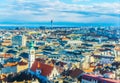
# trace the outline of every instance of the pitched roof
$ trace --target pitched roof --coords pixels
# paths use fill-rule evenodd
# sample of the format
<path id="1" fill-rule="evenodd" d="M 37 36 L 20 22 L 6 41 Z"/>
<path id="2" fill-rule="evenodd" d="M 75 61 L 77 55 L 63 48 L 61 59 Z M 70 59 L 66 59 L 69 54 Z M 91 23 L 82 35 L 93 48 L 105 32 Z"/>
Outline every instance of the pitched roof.
<path id="1" fill-rule="evenodd" d="M 21 66 L 23 65 L 27 65 L 27 63 L 22 61 L 17 64 Z"/>
<path id="2" fill-rule="evenodd" d="M 17 62 L 12 62 L 14 63 L 7 62 L 8 63 L 4 64 L 4 67 L 9 67 L 18 65 L 17 64 Z"/>
<path id="3" fill-rule="evenodd" d="M 6 53 L 4 54 L 0 54 L 0 57 L 3 58 L 10 58 L 14 56 L 11 54 Z"/>
<path id="4" fill-rule="evenodd" d="M 100 83 L 102 82 L 103 83 L 103 82 L 108 83 L 120 83 L 120 80 L 110 79 L 101 77 L 97 75 L 91 74 L 84 74 L 82 77 L 82 78 L 87 80 L 92 79 L 100 81 Z"/>
<path id="5" fill-rule="evenodd" d="M 79 75 L 83 73 L 83 71 L 77 68 L 73 70 L 72 69 L 69 75 L 70 76 L 73 78 L 75 78 L 79 76 Z"/>
<path id="6" fill-rule="evenodd" d="M 42 63 L 45 63 L 46 60 L 45 59 L 37 58 L 36 57 L 36 61 L 38 61 Z"/>
<path id="7" fill-rule="evenodd" d="M 32 66 L 31 69 L 31 70 L 35 72 L 38 68 L 39 69 L 41 70 L 41 75 L 45 76 L 49 76 L 52 71 L 54 67 L 40 62 L 39 61 L 35 61 Z"/>

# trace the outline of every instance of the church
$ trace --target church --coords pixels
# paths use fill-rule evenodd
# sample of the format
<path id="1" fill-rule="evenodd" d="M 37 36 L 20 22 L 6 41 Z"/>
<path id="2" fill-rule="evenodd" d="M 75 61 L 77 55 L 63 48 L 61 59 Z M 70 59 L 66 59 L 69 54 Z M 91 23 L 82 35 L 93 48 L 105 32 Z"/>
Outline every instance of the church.
<path id="1" fill-rule="evenodd" d="M 29 54 L 29 57 L 28 64 L 29 62 L 28 67 L 28 72 L 36 76 L 40 79 L 44 81 L 45 82 L 49 81 L 47 80 L 52 80 L 56 78 L 59 74 L 59 73 L 55 66 L 54 65 L 50 65 L 43 63 L 42 63 L 35 58 L 35 51 L 34 47 L 34 43 L 35 42 L 31 43 Z"/>

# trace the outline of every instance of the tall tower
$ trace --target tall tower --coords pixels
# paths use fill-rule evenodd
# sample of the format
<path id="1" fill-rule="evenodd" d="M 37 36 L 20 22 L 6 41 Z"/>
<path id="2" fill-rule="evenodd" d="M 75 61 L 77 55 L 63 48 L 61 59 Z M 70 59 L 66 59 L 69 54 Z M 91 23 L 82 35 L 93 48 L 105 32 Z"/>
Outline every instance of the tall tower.
<path id="1" fill-rule="evenodd" d="M 51 29 L 53 29 L 53 20 L 51 20 Z"/>
<path id="2" fill-rule="evenodd" d="M 28 66 L 29 70 L 31 68 L 33 63 L 34 63 L 35 59 L 35 51 L 34 46 L 34 42 L 33 40 L 30 44 L 29 57 L 29 66 L 28 64 L 29 68 Z"/>

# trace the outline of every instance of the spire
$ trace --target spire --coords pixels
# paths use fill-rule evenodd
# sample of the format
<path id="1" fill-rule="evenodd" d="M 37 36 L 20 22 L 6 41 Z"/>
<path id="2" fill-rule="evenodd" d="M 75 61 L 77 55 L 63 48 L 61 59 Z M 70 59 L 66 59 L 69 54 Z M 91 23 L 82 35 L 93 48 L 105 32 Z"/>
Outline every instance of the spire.
<path id="1" fill-rule="evenodd" d="M 34 48 L 34 41 L 31 41 L 30 44 L 30 48 Z"/>

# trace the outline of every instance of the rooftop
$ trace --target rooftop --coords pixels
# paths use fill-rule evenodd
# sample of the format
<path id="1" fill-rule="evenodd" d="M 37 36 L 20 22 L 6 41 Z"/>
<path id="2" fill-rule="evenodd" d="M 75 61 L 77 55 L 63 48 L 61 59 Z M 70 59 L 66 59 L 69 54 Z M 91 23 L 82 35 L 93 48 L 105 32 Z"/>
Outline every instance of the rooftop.
<path id="1" fill-rule="evenodd" d="M 83 79 L 90 78 L 88 79 L 93 79 L 101 81 L 106 81 L 106 83 L 120 83 L 120 80 L 111 79 L 107 78 L 104 78 L 98 75 L 90 74 L 84 74 L 83 77 Z"/>

